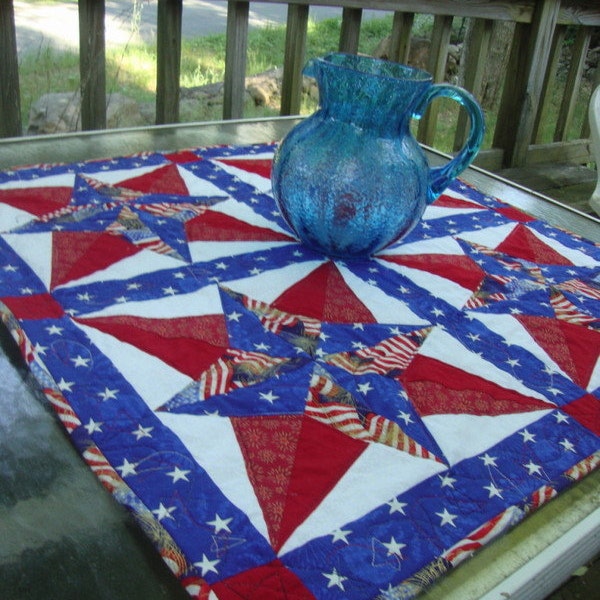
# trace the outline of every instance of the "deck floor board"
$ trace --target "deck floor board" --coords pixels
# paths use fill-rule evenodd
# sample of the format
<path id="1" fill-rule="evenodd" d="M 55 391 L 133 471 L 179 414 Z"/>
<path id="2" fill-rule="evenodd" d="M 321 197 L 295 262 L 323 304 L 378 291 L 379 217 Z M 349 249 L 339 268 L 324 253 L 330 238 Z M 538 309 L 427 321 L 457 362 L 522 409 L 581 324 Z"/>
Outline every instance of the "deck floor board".
<path id="1" fill-rule="evenodd" d="M 497 174 L 505 178 L 550 197 L 585 213 L 597 216 L 590 206 L 589 200 L 595 188 L 598 175 L 595 169 L 577 165 L 543 164 L 526 167 L 512 168 L 499 170 Z"/>

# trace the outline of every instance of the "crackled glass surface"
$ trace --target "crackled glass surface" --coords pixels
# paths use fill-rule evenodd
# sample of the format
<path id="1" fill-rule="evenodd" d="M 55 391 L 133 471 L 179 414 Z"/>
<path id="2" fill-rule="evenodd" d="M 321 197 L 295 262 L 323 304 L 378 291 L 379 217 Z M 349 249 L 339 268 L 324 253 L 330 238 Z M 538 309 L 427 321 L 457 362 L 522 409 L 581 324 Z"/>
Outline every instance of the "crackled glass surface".
<path id="1" fill-rule="evenodd" d="M 302 242 L 314 249 L 330 256 L 347 258 L 369 256 L 405 236 L 421 218 L 427 204 L 433 201 L 457 175 L 471 163 L 479 148 L 483 134 L 483 114 L 471 95 L 460 88 L 444 84 L 432 84 L 431 75 L 424 71 L 396 63 L 360 56 L 335 53 L 309 61 L 304 70 L 305 75 L 315 77 L 319 89 L 320 105 L 317 111 L 294 128 L 281 143 L 275 155 L 272 174 L 273 192 L 283 216 Z M 430 101 L 437 96 L 449 96 L 465 106 L 471 120 L 471 126 L 467 142 L 459 154 L 444 167 L 430 168 L 423 152 L 410 132 L 410 120 L 421 116 Z"/>

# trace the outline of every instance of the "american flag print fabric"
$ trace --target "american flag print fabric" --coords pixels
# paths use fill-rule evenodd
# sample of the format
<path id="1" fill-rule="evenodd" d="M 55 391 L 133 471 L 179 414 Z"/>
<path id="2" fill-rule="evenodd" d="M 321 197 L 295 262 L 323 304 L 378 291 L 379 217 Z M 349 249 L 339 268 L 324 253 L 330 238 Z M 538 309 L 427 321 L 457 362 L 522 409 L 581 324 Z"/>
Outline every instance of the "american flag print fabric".
<path id="1" fill-rule="evenodd" d="M 457 180 L 444 192 L 408 237 L 368 260 L 332 260 L 301 246 L 284 222 L 271 195 L 270 168 L 274 144 L 154 153 L 64 165 L 38 165 L 0 172 L 0 312 L 37 381 L 85 461 L 116 499 L 130 509 L 191 597 L 206 599 L 408 599 L 598 466 L 600 451 L 600 246 L 530 216 Z"/>

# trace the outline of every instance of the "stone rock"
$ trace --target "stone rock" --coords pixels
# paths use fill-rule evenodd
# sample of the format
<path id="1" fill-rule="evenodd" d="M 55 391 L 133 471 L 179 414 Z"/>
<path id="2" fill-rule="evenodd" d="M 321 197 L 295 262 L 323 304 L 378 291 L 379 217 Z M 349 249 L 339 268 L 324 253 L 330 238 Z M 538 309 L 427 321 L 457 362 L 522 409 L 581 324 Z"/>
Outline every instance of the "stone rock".
<path id="1" fill-rule="evenodd" d="M 259 74 L 246 78 L 246 89 L 249 93 L 256 106 L 263 106 L 274 107 L 279 106 L 281 97 L 281 87 L 283 76 L 283 68 L 275 68 Z"/>
<path id="2" fill-rule="evenodd" d="M 44 94 L 31 106 L 27 134 L 31 135 L 77 131 L 81 129 L 81 97 L 79 92 L 72 93 L 54 93 Z M 147 124 L 136 101 L 119 93 L 107 95 L 107 128 L 114 128 Z"/>
<path id="3" fill-rule="evenodd" d="M 81 128 L 80 117 L 80 97 L 78 93 L 49 93 L 42 96 L 34 103 L 30 109 L 29 118 L 29 124 L 27 130 L 27 135 L 55 133 L 62 133 L 77 130 Z"/>
<path id="4" fill-rule="evenodd" d="M 119 93 L 114 93 L 107 96 L 107 128 L 115 128 L 129 126 L 134 126 L 147 124 L 141 113 L 138 103 L 133 99 Z"/>
<path id="5" fill-rule="evenodd" d="M 279 105 L 281 94 L 281 85 L 283 74 L 283 68 L 275 68 L 256 75 L 247 77 L 245 81 L 245 87 L 247 94 L 246 101 L 251 102 L 256 106 L 260 106 L 275 107 Z M 190 88 L 182 88 L 180 94 L 182 101 L 190 101 L 203 103 L 209 106 L 223 104 L 224 86 L 222 82 Z"/>

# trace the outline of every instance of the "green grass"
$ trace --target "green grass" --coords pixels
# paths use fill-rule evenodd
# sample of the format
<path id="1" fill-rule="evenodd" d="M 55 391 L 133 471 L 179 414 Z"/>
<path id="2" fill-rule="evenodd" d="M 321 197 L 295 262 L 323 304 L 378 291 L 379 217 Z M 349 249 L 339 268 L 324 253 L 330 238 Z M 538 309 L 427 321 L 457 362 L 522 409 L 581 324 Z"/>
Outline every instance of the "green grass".
<path id="1" fill-rule="evenodd" d="M 21 58 L 20 75 L 22 118 L 24 123 L 28 123 L 30 107 L 42 94 L 54 92 L 75 92 L 79 86 L 78 54 L 74 51 L 60 50 L 45 45 Z M 119 92 L 143 103 L 153 103 L 156 86 L 156 49 L 150 45 L 129 43 L 126 47 L 107 48 L 107 92 Z M 182 40 L 181 85 L 185 87 L 195 87 L 222 81 L 224 76 L 225 34 Z M 250 30 L 249 34 L 247 58 L 247 74 L 252 75 L 283 64 L 285 36 L 284 25 Z M 318 56 L 337 49 L 340 31 L 340 18 L 308 23 L 307 57 Z M 365 23 L 361 32 L 360 52 L 370 53 L 391 30 L 391 17 Z M 220 118 L 219 108 L 182 116 L 191 118 L 204 119 Z M 275 114 L 273 110 L 258 109 L 254 112 L 250 106 L 248 116 L 258 116 L 262 113 Z M 304 112 L 312 111 L 315 106 L 307 105 Z"/>
<path id="2" fill-rule="evenodd" d="M 28 124 L 30 107 L 42 94 L 50 92 L 75 92 L 79 87 L 78 54 L 73 51 L 60 51 L 43 45 L 36 51 L 22 57 L 20 67 L 23 122 Z M 109 93 L 119 92 L 141 103 L 154 104 L 156 84 L 156 50 L 150 45 L 131 43 L 124 47 L 108 48 L 107 53 L 107 89 Z M 224 73 L 225 34 L 182 40 L 181 85 L 188 88 L 222 81 Z M 253 75 L 283 64 L 285 35 L 285 27 L 281 25 L 252 29 L 248 35 L 247 74 Z M 307 41 L 306 58 L 316 57 L 338 49 L 341 18 L 318 21 L 309 21 Z M 435 147 L 451 152 L 458 109 L 457 104 L 442 99 L 436 132 Z M 365 21 L 361 27 L 359 53 L 371 54 L 383 38 L 390 34 L 392 26 L 392 16 Z M 221 107 L 182 106 L 181 120 L 209 120 L 221 118 Z M 579 137 L 589 98 L 589 90 L 583 90 L 570 135 L 571 139 Z M 551 141 L 560 95 L 559 88 L 545 120 L 542 138 L 544 142 Z M 432 17 L 422 16 L 416 21 L 413 31 L 416 35 L 425 35 L 431 27 Z M 496 114 L 490 113 L 486 115 L 487 128 L 484 147 L 491 147 Z M 275 109 L 248 106 L 245 117 L 266 116 L 277 114 Z M 307 114 L 314 110 L 315 104 L 307 101 L 303 104 L 302 113 Z"/>

